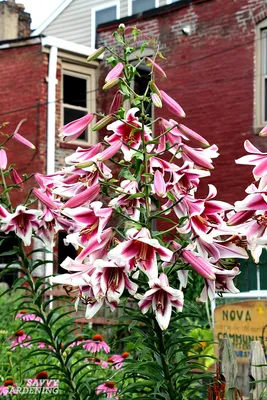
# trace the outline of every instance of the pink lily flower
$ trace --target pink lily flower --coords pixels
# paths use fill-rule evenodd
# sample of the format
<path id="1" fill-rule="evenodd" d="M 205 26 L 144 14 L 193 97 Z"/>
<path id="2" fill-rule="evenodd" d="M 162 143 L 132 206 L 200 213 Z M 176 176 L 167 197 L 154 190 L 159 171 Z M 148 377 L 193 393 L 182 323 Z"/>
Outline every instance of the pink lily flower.
<path id="1" fill-rule="evenodd" d="M 163 103 L 165 103 L 168 109 L 175 114 L 181 117 L 185 117 L 186 115 L 184 111 L 180 105 L 164 91 L 162 90 L 160 90 L 160 95 L 161 93 Z"/>
<path id="2" fill-rule="evenodd" d="M 32 142 L 31 142 L 21 135 L 18 133 L 16 131 L 12 137 L 19 142 L 30 148 L 34 150 L 36 148 L 33 144 Z"/>
<path id="3" fill-rule="evenodd" d="M 195 149 L 191 147 L 181 143 L 180 148 L 182 151 L 181 155 L 185 162 L 186 161 L 192 162 L 195 164 L 201 167 L 209 169 L 213 169 L 214 168 L 212 164 L 212 158 L 217 158 L 219 155 L 218 151 L 218 147 L 215 145 L 210 146 L 209 148 L 204 148 L 206 149 L 199 148 Z M 178 154 L 177 158 L 180 158 L 180 154 Z"/>
<path id="4" fill-rule="evenodd" d="M 114 207 L 115 209 L 118 205 L 122 210 L 122 212 L 129 216 L 129 217 L 135 221 L 139 221 L 140 217 L 140 210 L 141 206 L 145 206 L 145 198 L 134 198 L 129 200 L 130 195 L 133 194 L 139 193 L 138 187 L 138 183 L 135 181 L 125 180 L 120 183 L 122 192 L 124 193 L 112 199 L 109 203 L 109 207 Z"/>
<path id="5" fill-rule="evenodd" d="M 71 122 L 65 125 L 59 129 L 60 133 L 59 136 L 62 137 L 65 142 L 69 142 L 69 141 L 77 139 L 88 126 L 92 121 L 94 117 L 94 114 L 90 113 L 81 118 Z"/>
<path id="6" fill-rule="evenodd" d="M 110 259 L 115 259 L 128 260 L 130 264 L 130 271 L 137 267 L 147 275 L 151 279 L 157 277 L 158 273 L 157 259 L 156 255 L 158 255 L 162 261 L 170 261 L 173 253 L 171 251 L 160 244 L 157 239 L 152 239 L 149 230 L 143 227 L 140 231 L 134 228 L 127 230 L 126 235 L 127 239 L 114 248 L 107 254 Z"/>
<path id="7" fill-rule="evenodd" d="M 120 77 L 122 72 L 124 68 L 124 67 L 123 63 L 119 62 L 115 67 L 111 69 L 111 70 L 107 75 L 105 79 L 105 81 L 106 83 L 116 78 Z"/>
<path id="8" fill-rule="evenodd" d="M 109 353 L 110 351 L 110 349 L 108 345 L 104 340 L 101 334 L 95 334 L 91 340 L 86 341 L 86 342 L 83 346 L 83 348 L 93 353 L 99 352 L 103 349 L 105 353 Z"/>
<path id="9" fill-rule="evenodd" d="M 242 157 L 235 161 L 237 164 L 248 165 L 253 165 L 255 166 L 253 170 L 254 177 L 257 182 L 261 177 L 262 177 L 267 174 L 267 153 L 264 153 L 259 150 L 248 140 L 247 139 L 244 143 L 244 147 L 247 152 L 251 154 L 250 155 L 246 155 Z"/>
<path id="10" fill-rule="evenodd" d="M 129 270 L 129 265 L 122 261 L 116 260 L 110 260 L 112 261 L 98 259 L 100 260 L 95 260 L 94 265 L 96 269 L 92 276 L 92 288 L 98 286 L 107 299 L 109 303 L 119 303 L 120 298 L 126 288 L 133 297 L 137 293 L 138 286 L 130 280 L 128 276 Z"/>
<path id="11" fill-rule="evenodd" d="M 182 311 L 184 298 L 183 294 L 180 290 L 174 289 L 169 286 L 167 275 L 161 273 L 159 277 L 149 281 L 149 285 L 151 289 L 146 292 L 142 297 L 138 304 L 142 312 L 142 313 L 146 313 L 151 306 L 155 315 L 157 321 L 159 325 L 162 330 L 167 330 L 170 320 L 173 306 L 180 312 Z"/>
<path id="12" fill-rule="evenodd" d="M 118 142 L 121 143 L 121 149 L 124 155 L 124 159 L 127 161 L 130 161 L 136 149 L 138 150 L 142 142 L 142 135 L 141 128 L 142 126 L 138 119 L 135 115 L 139 110 L 138 108 L 132 108 L 127 112 L 125 121 L 116 121 L 111 124 L 107 126 L 107 130 L 110 130 L 114 132 L 111 136 L 104 138 L 111 146 L 117 144 Z M 151 131 L 148 127 L 144 126 L 144 133 L 145 141 L 149 141 L 152 140 Z M 154 145 L 148 145 L 146 149 L 150 152 Z"/>
<path id="13" fill-rule="evenodd" d="M 0 152 L 0 169 L 5 170 L 7 167 L 7 155 L 5 150 L 3 149 L 1 149 Z"/>
<path id="14" fill-rule="evenodd" d="M 28 210 L 25 206 L 19 205 L 13 214 L 9 214 L 1 220 L 1 225 L 2 223 L 1 229 L 4 233 L 8 233 L 12 231 L 15 231 L 18 237 L 21 238 L 25 246 L 31 245 L 31 240 L 33 231 L 38 229 L 40 225 L 40 221 L 37 219 L 41 217 L 42 213 L 40 210 Z"/>
<path id="15" fill-rule="evenodd" d="M 77 223 L 82 224 L 82 230 L 80 231 L 81 241 L 85 242 L 94 235 L 97 234 L 97 239 L 100 244 L 101 240 L 101 236 L 102 232 L 109 220 L 113 212 L 112 208 L 102 208 L 103 202 L 97 201 L 90 204 L 89 208 L 82 207 L 78 207 L 74 209 L 68 208 L 63 209 L 62 213 L 72 219 Z"/>
<path id="16" fill-rule="evenodd" d="M 204 302 L 207 300 L 207 296 L 212 300 L 215 296 L 216 291 L 221 292 L 229 292 L 235 294 L 240 292 L 235 286 L 233 282 L 234 278 L 241 273 L 238 267 L 235 267 L 231 270 L 225 270 L 220 268 L 216 268 L 216 280 L 210 281 L 212 280 L 205 280 L 205 285 L 203 289 L 199 300 Z"/>
<path id="17" fill-rule="evenodd" d="M 87 244 L 79 240 L 80 236 L 76 236 L 76 240 L 72 240 L 75 234 L 67 235 L 66 242 L 78 245 L 78 246 L 83 248 L 83 249 L 76 258 L 76 261 L 83 262 L 85 258 L 89 257 L 90 262 L 93 263 L 97 259 L 106 259 L 107 257 L 108 250 L 114 237 L 114 233 L 112 228 L 108 228 L 102 232 L 99 242 L 96 236 L 90 238 Z"/>
<path id="18" fill-rule="evenodd" d="M 118 397 L 116 395 L 118 389 L 115 387 L 115 383 L 113 382 L 105 382 L 105 383 L 98 386 L 97 386 L 96 390 L 96 394 L 99 395 L 103 393 L 107 395 L 105 396 L 108 398 L 118 399 Z"/>

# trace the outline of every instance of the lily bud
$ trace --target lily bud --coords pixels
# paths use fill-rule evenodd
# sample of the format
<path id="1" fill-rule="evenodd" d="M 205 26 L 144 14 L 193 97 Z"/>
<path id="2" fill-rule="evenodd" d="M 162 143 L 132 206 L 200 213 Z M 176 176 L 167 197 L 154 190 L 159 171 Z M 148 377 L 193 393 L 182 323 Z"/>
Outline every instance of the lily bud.
<path id="1" fill-rule="evenodd" d="M 104 90 L 106 90 L 111 88 L 117 84 L 119 82 L 120 78 L 113 78 L 113 79 L 107 82 L 102 88 Z"/>
<path id="2" fill-rule="evenodd" d="M 181 117 L 185 117 L 186 115 L 184 111 L 180 105 L 165 92 L 162 90 L 160 90 L 163 102 L 166 104 L 167 108 L 175 114 Z"/>
<path id="3" fill-rule="evenodd" d="M 22 187 L 22 180 L 18 173 L 17 172 L 13 167 L 10 173 L 11 177 L 11 178 L 16 185 L 19 185 L 19 183 Z"/>
<path id="4" fill-rule="evenodd" d="M 164 71 L 158 64 L 148 57 L 146 57 L 145 60 L 147 65 L 152 67 L 153 71 L 153 72 L 157 72 L 159 75 L 165 78 L 167 77 L 166 73 Z"/>
<path id="5" fill-rule="evenodd" d="M 89 201 L 93 201 L 96 198 L 100 191 L 100 185 L 98 184 L 95 185 L 87 189 L 70 199 L 65 203 L 64 208 L 73 208 L 81 206 L 87 202 Z"/>
<path id="6" fill-rule="evenodd" d="M 97 131 L 103 128 L 115 119 L 111 116 L 113 115 L 106 115 L 106 116 L 99 120 L 96 125 L 92 128 L 93 131 Z"/>
<path id="7" fill-rule="evenodd" d="M 123 70 L 124 66 L 122 62 L 119 62 L 115 67 L 111 69 L 111 70 L 108 74 L 105 79 L 105 82 L 108 82 L 114 79 L 114 78 L 118 78 L 121 74 Z"/>
<path id="8" fill-rule="evenodd" d="M 160 91 L 154 82 L 155 81 L 150 81 L 149 85 L 152 93 L 156 93 L 160 98 L 162 97 Z"/>
<path id="9" fill-rule="evenodd" d="M 0 169 L 5 170 L 7 166 L 7 158 L 6 151 L 3 149 L 1 149 L 0 152 Z"/>
<path id="10" fill-rule="evenodd" d="M 95 60 L 105 51 L 105 47 L 103 46 L 102 46 L 94 52 L 87 58 L 87 62 L 89 62 Z"/>
<path id="11" fill-rule="evenodd" d="M 34 150 L 35 148 L 35 146 L 28 140 L 18 133 L 14 133 L 13 138 L 26 146 Z"/>
<path id="12" fill-rule="evenodd" d="M 112 114 L 116 112 L 120 107 L 122 103 L 124 95 L 123 94 L 120 90 L 118 91 L 117 91 L 114 97 L 109 110 L 109 114 Z"/>
<path id="13" fill-rule="evenodd" d="M 159 96 L 157 95 L 159 94 L 153 93 L 152 92 L 151 97 L 152 101 L 155 106 L 159 108 L 163 107 L 162 106 L 162 102 Z"/>

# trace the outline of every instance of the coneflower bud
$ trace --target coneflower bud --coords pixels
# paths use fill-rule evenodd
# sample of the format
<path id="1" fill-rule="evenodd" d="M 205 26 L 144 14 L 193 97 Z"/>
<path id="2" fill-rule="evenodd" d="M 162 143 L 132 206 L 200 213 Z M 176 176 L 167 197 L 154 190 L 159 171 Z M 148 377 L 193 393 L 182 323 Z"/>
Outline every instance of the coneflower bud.
<path id="1" fill-rule="evenodd" d="M 14 384 L 14 383 L 12 379 L 8 379 L 4 381 L 4 386 L 6 387 L 15 385 Z"/>
<path id="2" fill-rule="evenodd" d="M 20 337 L 18 336 L 23 336 L 24 335 L 24 331 L 22 330 L 18 330 L 20 331 L 15 332 L 15 336 Z"/>
<path id="3" fill-rule="evenodd" d="M 48 379 L 48 373 L 45 371 L 40 371 L 40 372 L 36 374 L 36 379 Z"/>
<path id="4" fill-rule="evenodd" d="M 125 359 L 129 357 L 130 353 L 126 352 L 123 352 L 122 355 L 123 358 Z"/>
<path id="5" fill-rule="evenodd" d="M 105 51 L 105 47 L 103 46 L 102 46 L 94 52 L 87 58 L 87 62 L 89 62 L 95 60 Z"/>
<path id="6" fill-rule="evenodd" d="M 92 339 L 95 341 L 103 341 L 103 339 L 102 335 L 98 334 L 95 334 Z"/>
<path id="7" fill-rule="evenodd" d="M 114 78 L 112 79 L 105 84 L 102 88 L 104 90 L 110 89 L 111 88 L 117 84 L 119 82 L 120 78 Z"/>
<path id="8" fill-rule="evenodd" d="M 92 129 L 93 131 L 97 131 L 103 128 L 115 119 L 113 117 L 112 115 L 106 115 L 106 116 L 99 120 L 96 125 L 95 124 L 93 128 Z"/>

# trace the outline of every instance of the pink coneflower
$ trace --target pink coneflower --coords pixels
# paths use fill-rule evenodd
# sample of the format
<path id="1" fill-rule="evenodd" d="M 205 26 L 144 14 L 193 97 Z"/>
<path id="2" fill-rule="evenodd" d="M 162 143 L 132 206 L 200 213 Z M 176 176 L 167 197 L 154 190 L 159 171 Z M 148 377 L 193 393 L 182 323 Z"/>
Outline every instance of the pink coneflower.
<path id="1" fill-rule="evenodd" d="M 4 381 L 3 385 L 0 386 L 0 395 L 5 396 L 12 393 L 16 394 L 17 393 L 17 389 L 15 384 L 13 380 L 12 379 L 8 379 Z"/>
<path id="2" fill-rule="evenodd" d="M 21 310 L 16 316 L 16 318 L 18 318 L 24 321 L 35 321 L 42 322 L 42 319 L 34 314 L 29 314 L 27 310 Z"/>
<path id="3" fill-rule="evenodd" d="M 101 367 L 106 369 L 106 368 L 110 367 L 109 366 L 107 361 L 100 360 L 99 358 L 91 358 L 89 359 L 88 359 L 83 360 L 87 363 L 92 363 L 96 365 L 100 365 Z"/>
<path id="4" fill-rule="evenodd" d="M 93 340 L 88 340 L 83 346 L 83 348 L 93 353 L 99 352 L 103 349 L 106 353 L 110 353 L 110 349 L 108 345 L 103 339 L 103 337 L 99 334 L 95 334 L 92 339 Z"/>
<path id="5" fill-rule="evenodd" d="M 107 362 L 114 364 L 113 367 L 113 368 L 118 369 L 120 369 L 122 366 L 123 361 L 127 358 L 128 358 L 130 354 L 127 352 L 125 352 L 120 355 L 114 355 L 108 358 Z"/>
<path id="6" fill-rule="evenodd" d="M 15 332 L 15 340 L 12 341 L 10 346 L 12 351 L 18 346 L 23 347 L 29 347 L 33 346 L 28 342 L 31 340 L 31 337 L 25 334 L 26 333 L 22 330 L 18 330 L 20 331 Z M 28 341 L 25 341 L 26 340 Z"/>
<path id="7" fill-rule="evenodd" d="M 113 382 L 106 382 L 103 384 L 99 385 L 96 389 L 96 394 L 98 395 L 102 393 L 106 393 L 106 397 L 109 398 L 118 398 L 113 396 L 115 396 L 117 392 L 117 388 L 115 388 L 115 383 Z"/>

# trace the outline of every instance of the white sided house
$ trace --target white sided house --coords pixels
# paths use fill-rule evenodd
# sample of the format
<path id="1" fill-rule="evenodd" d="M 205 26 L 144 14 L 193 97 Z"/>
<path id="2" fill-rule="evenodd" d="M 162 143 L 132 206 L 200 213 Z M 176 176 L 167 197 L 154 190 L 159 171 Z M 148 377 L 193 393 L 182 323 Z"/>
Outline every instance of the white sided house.
<path id="1" fill-rule="evenodd" d="M 175 0 L 64 0 L 51 16 L 46 19 L 32 34 L 35 36 L 41 34 L 52 36 L 76 43 L 94 48 L 96 41 L 96 29 L 98 25 L 136 14 L 137 15 L 146 11 L 176 2 Z"/>

